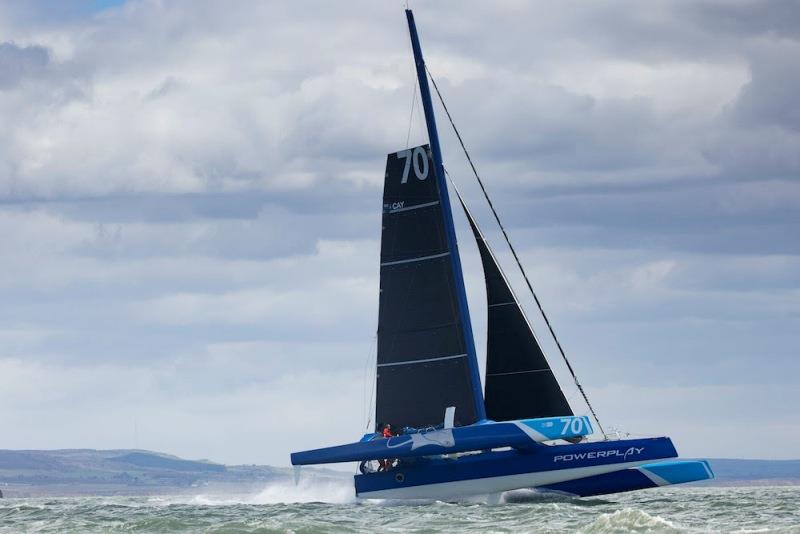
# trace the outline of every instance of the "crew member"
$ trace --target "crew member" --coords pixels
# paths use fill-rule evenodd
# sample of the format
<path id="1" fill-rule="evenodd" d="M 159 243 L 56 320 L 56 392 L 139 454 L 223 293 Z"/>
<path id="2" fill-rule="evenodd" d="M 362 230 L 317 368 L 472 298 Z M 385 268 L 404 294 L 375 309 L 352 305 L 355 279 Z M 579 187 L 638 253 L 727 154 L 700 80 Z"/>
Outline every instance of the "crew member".
<path id="1" fill-rule="evenodd" d="M 379 464 L 378 471 L 387 471 L 393 466 L 394 460 L 387 459 L 378 460 Z M 391 425 L 387 423 L 383 427 L 382 432 L 382 436 L 387 439 L 389 439 L 395 435 L 392 431 Z"/>

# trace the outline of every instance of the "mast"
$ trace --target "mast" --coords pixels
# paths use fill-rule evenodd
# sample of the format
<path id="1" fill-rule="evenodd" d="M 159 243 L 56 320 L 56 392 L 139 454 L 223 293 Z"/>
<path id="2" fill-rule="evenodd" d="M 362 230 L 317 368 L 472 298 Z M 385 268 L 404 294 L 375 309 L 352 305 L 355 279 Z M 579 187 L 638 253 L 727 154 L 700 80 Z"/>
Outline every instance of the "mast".
<path id="1" fill-rule="evenodd" d="M 425 117 L 434 166 L 435 175 L 440 193 L 447 237 L 455 280 L 456 291 L 463 324 L 465 341 L 470 367 L 474 392 L 475 408 L 479 420 L 486 420 L 486 414 L 479 370 L 478 365 L 461 264 L 443 164 L 431 95 L 426 74 L 426 70 L 412 11 L 407 9 L 406 13 L 418 81 Z"/>

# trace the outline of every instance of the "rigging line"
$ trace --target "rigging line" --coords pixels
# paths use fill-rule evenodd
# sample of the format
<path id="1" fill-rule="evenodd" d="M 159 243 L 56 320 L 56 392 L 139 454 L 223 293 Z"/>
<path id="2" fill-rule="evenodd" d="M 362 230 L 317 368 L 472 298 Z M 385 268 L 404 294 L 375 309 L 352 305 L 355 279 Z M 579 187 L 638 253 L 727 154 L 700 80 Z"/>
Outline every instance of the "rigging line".
<path id="1" fill-rule="evenodd" d="M 373 360 L 373 348 L 375 348 L 377 344 L 377 332 L 376 335 L 372 337 L 370 347 L 364 367 L 364 386 L 370 390 L 369 396 L 369 400 L 366 404 L 365 409 L 364 419 L 366 419 L 366 430 L 370 428 L 372 413 L 372 406 L 375 389 L 375 381 L 377 377 L 369 381 L 368 378 L 373 378 L 371 373 L 369 373 L 370 364 Z M 364 391 L 362 399 L 366 398 L 366 391 Z"/>
<path id="2" fill-rule="evenodd" d="M 502 223 L 496 210 L 481 179 L 459 132 L 446 105 L 434 78 L 426 65 L 425 68 L 439 99 L 470 166 L 496 221 L 500 228 L 531 294 L 532 295 L 554 341 L 576 385 L 588 407 L 601 432 L 605 437 L 605 432 L 597 415 L 575 373 L 555 332 L 531 283 L 505 228 Z"/>

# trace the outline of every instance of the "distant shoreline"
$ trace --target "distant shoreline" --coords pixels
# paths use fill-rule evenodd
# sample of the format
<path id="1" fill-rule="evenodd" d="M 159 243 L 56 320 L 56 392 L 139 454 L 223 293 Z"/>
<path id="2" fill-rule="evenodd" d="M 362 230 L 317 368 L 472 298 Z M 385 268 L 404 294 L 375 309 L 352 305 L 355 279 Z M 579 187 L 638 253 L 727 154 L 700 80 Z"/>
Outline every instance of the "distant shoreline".
<path id="1" fill-rule="evenodd" d="M 0 488 L 5 498 L 28 497 L 119 496 L 191 495 L 209 494 L 246 495 L 257 493 L 272 483 L 293 483 L 293 472 L 291 468 L 255 465 L 225 465 L 204 460 L 196 461 L 151 451 L 126 449 L 114 450 L 69 449 L 65 450 L 0 450 Z M 800 460 L 709 459 L 717 479 L 687 486 L 747 487 L 752 486 L 800 486 Z M 329 481 L 350 479 L 351 473 L 319 468 L 304 468 L 305 475 Z"/>

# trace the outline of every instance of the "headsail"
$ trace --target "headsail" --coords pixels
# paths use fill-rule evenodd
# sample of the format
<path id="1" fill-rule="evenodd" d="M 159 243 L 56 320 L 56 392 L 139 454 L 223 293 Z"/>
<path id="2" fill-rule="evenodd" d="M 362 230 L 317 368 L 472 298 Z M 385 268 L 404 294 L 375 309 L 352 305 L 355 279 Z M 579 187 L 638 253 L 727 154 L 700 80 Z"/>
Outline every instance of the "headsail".
<path id="1" fill-rule="evenodd" d="M 451 247 L 447 238 L 443 202 L 429 146 L 425 145 L 387 155 L 383 202 L 377 369 L 376 424 L 389 423 L 395 426 L 425 427 L 441 424 L 447 407 L 456 406 L 455 419 L 457 426 L 475 423 L 481 416 L 475 406 L 483 400 L 475 398 L 476 387 L 465 325 L 468 320 L 460 311 Z"/>
<path id="2" fill-rule="evenodd" d="M 488 317 L 485 404 L 488 418 L 497 421 L 565 415 L 573 415 L 572 410 L 562 391 L 522 309 L 484 237 L 463 201 L 459 196 L 478 246 L 485 277 L 487 295 Z"/>

